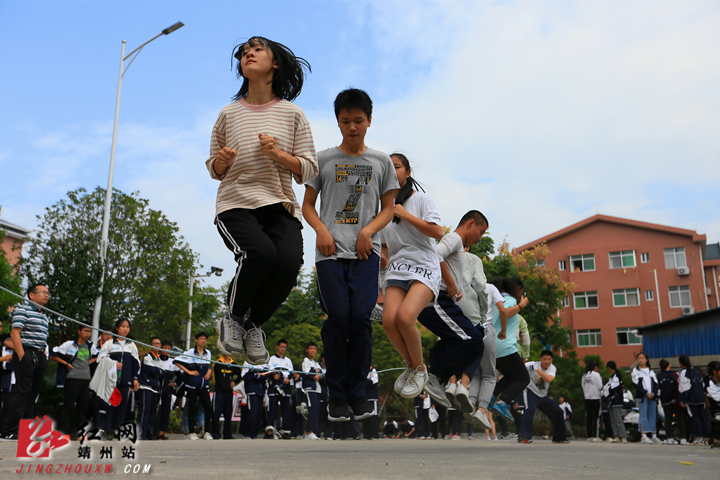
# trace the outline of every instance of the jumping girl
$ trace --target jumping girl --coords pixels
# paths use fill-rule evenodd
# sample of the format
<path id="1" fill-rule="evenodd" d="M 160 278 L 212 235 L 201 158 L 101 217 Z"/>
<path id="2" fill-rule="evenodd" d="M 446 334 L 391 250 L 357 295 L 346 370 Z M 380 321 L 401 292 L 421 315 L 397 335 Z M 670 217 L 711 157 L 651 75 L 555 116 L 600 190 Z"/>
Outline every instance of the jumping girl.
<path id="1" fill-rule="evenodd" d="M 421 338 L 415 323 L 419 314 L 439 294 L 440 266 L 435 241 L 442 238 L 441 220 L 433 202 L 424 192 L 417 191 L 418 184 L 411 176 L 411 170 L 408 159 L 403 154 L 395 153 L 391 155 L 401 189 L 395 201 L 393 221 L 382 230 L 383 250 L 387 249 L 388 267 L 383 287 L 385 295 L 383 315 L 383 327 L 390 341 L 406 363 L 406 369 L 395 382 L 395 391 L 405 398 L 413 398 L 420 394 L 428 381 L 428 373 L 423 360 Z"/>
<path id="2" fill-rule="evenodd" d="M 210 154 L 206 164 L 212 178 L 221 181 L 217 194 L 215 223 L 228 249 L 232 251 L 238 266 L 228 290 L 227 300 L 229 308 L 225 316 L 216 325 L 219 336 L 217 345 L 222 353 L 241 360 L 245 349 L 248 363 L 255 365 L 267 363 L 270 356 L 264 345 L 264 334 L 260 327 L 286 298 L 294 286 L 302 263 L 301 208 L 292 190 L 292 179 L 301 185 L 314 178 L 318 172 L 317 159 L 310 126 L 302 110 L 291 102 L 300 94 L 304 79 L 304 68 L 310 69 L 309 63 L 283 45 L 262 37 L 253 37 L 233 49 L 238 77 L 243 83 L 232 104 L 222 109 L 212 132 Z"/>

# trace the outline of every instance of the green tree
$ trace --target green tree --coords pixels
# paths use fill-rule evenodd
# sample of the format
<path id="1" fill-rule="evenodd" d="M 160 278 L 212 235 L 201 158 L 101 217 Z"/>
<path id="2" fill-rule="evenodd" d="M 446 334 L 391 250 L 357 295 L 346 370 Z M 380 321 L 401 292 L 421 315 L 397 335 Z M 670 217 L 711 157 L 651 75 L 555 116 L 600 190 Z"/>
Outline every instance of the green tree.
<path id="1" fill-rule="evenodd" d="M 101 324 L 107 324 L 119 317 L 127 317 L 133 320 L 132 335 L 141 340 L 149 334 L 172 338 L 187 322 L 188 280 L 198 267 L 197 256 L 178 233 L 179 228 L 161 212 L 150 208 L 148 200 L 140 198 L 138 191 L 129 195 L 114 189 L 105 270 Z M 47 307 L 90 324 L 103 270 L 99 251 L 105 190 L 99 187 L 92 192 L 81 189 L 69 192 L 66 197 L 47 209 L 38 226 L 36 238 L 31 243 L 21 263 L 22 272 L 30 282 L 41 281 L 47 283 L 53 296 Z M 74 336 L 76 325 L 61 327 L 56 333 L 55 342 Z"/>
<path id="2" fill-rule="evenodd" d="M 9 290 L 21 295 L 21 278 L 17 273 L 16 268 L 9 263 L 4 250 L 0 247 L 0 285 Z M 0 319 L 3 323 L 3 326 L 8 332 L 10 328 L 9 323 L 11 316 L 9 309 L 19 301 L 16 297 L 0 290 Z M 5 234 L 4 230 L 0 227 L 0 245 L 4 240 Z"/>

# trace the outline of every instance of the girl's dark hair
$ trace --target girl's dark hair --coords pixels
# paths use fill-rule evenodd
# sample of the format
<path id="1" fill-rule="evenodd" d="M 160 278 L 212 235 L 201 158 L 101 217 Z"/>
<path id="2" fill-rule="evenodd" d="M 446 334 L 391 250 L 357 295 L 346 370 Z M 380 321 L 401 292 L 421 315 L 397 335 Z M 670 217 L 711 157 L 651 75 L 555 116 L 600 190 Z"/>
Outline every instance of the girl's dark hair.
<path id="1" fill-rule="evenodd" d="M 425 192 L 423 188 L 411 176 L 407 178 L 406 183 L 400 189 L 396 198 L 395 203 L 397 205 L 403 205 L 406 200 L 412 195 L 413 191 L 419 189 Z M 390 157 L 397 157 L 407 171 L 412 171 L 408 159 L 403 153 L 391 153 Z M 400 223 L 400 218 L 394 216 L 392 220 L 393 223 Z"/>
<path id="2" fill-rule="evenodd" d="M 120 318 L 115 322 L 114 329 L 117 334 L 118 329 L 122 324 L 123 322 L 127 322 L 129 327 L 131 327 L 131 323 L 129 319 L 125 318 Z"/>
<path id="3" fill-rule="evenodd" d="M 608 361 L 606 365 L 608 369 L 612 369 L 613 371 L 617 372 L 617 366 L 615 361 Z"/>
<path id="4" fill-rule="evenodd" d="M 585 373 L 588 373 L 593 371 L 598 365 L 598 363 L 594 360 L 589 360 L 586 365 L 585 368 Z"/>
<path id="5" fill-rule="evenodd" d="M 680 364 L 688 369 L 692 369 L 691 361 L 687 355 L 681 355 L 679 358 L 679 362 Z"/>
<path id="6" fill-rule="evenodd" d="M 669 365 L 670 365 L 668 361 L 664 359 L 663 359 L 661 360 L 660 360 L 659 364 L 661 371 L 665 371 Z"/>
<path id="7" fill-rule="evenodd" d="M 512 295 L 519 289 L 524 288 L 523 281 L 519 278 L 513 277 L 503 279 L 503 284 L 506 293 Z"/>
<path id="8" fill-rule="evenodd" d="M 499 292 L 501 292 L 505 291 L 504 288 L 504 279 L 502 278 L 493 278 L 487 281 L 489 283 L 495 286 Z"/>
<path id="9" fill-rule="evenodd" d="M 311 66 L 305 59 L 298 57 L 287 47 L 279 43 L 260 36 L 254 36 L 234 48 L 232 55 L 237 61 L 236 67 L 237 77 L 243 81 L 240 91 L 232 98 L 236 101 L 246 97 L 248 93 L 249 83 L 248 79 L 244 77 L 241 66 L 241 60 L 245 47 L 253 47 L 257 45 L 263 45 L 272 52 L 273 60 L 277 63 L 278 67 L 275 71 L 272 81 L 272 90 L 277 97 L 290 101 L 294 100 L 301 92 L 305 76 L 304 68 L 311 72 Z"/>
<path id="10" fill-rule="evenodd" d="M 715 375 L 714 374 L 720 370 L 720 362 L 716 361 L 712 361 L 707 365 L 708 373 L 711 377 Z"/>

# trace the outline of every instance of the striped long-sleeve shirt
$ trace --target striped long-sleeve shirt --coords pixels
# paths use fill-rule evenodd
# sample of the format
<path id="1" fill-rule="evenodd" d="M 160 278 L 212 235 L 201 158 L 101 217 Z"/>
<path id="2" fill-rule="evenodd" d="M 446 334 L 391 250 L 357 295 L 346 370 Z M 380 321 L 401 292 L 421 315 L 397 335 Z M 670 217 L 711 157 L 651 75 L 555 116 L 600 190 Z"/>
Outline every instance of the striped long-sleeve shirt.
<path id="1" fill-rule="evenodd" d="M 22 345 L 37 348 L 43 351 L 47 346 L 47 342 L 49 326 L 49 320 L 42 311 L 33 305 L 17 305 L 13 313 L 11 328 L 21 328 L 20 337 Z"/>
<path id="2" fill-rule="evenodd" d="M 292 190 L 292 178 L 300 185 L 312 179 L 318 174 L 318 164 L 310 126 L 302 110 L 291 102 L 276 98 L 269 103 L 258 106 L 249 104 L 242 99 L 222 108 L 212 132 L 210 154 L 206 164 L 212 178 L 220 180 L 216 204 L 216 215 L 234 208 L 254 209 L 280 202 L 294 216 L 301 220 L 301 208 Z M 259 137 L 260 133 L 274 137 L 277 147 L 301 160 L 301 175 L 295 175 L 284 165 L 273 160 L 261 151 Z M 224 147 L 237 150 L 237 156 L 224 175 L 218 175 L 213 167 L 217 154 Z"/>

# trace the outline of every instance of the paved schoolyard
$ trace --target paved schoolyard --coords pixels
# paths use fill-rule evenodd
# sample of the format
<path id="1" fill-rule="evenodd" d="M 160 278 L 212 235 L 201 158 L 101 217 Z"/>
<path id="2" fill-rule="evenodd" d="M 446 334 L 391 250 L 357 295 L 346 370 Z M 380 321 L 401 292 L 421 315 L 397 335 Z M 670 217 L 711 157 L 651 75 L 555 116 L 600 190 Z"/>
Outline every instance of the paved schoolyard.
<path id="1" fill-rule="evenodd" d="M 78 460 L 78 443 L 74 442 L 60 451 L 53 452 L 50 459 L 30 460 L 15 458 L 17 443 L 0 442 L 0 480 L 47 477 L 48 468 L 56 477 L 76 476 L 87 469 L 94 474 L 107 472 L 122 475 L 137 470 L 139 475 L 161 478 L 190 479 L 240 478 L 257 479 L 285 478 L 290 479 L 318 478 L 349 479 L 405 478 L 424 479 L 509 479 L 644 478 L 676 480 L 720 478 L 720 450 L 706 447 L 691 447 L 631 444 L 593 444 L 581 440 L 566 444 L 555 444 L 540 439 L 528 445 L 507 441 L 395 440 L 378 440 L 311 441 L 297 440 L 278 441 L 266 440 L 190 441 L 180 440 L 139 442 L 134 446 L 135 460 L 122 459 L 122 448 L 133 446 L 128 442 L 91 442 L 91 460 Z M 100 447 L 113 446 L 113 459 L 100 459 Z M 37 473 L 40 464 L 44 473 Z M 144 468 L 150 471 L 143 475 Z"/>

